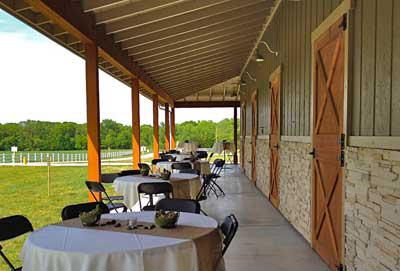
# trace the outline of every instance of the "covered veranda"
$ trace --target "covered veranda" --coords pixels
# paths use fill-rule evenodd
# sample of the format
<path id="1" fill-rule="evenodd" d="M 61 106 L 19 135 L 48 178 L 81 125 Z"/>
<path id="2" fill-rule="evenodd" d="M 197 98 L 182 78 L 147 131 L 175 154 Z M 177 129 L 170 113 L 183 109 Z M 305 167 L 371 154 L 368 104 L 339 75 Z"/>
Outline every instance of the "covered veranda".
<path id="1" fill-rule="evenodd" d="M 399 73 L 400 39 L 398 34 L 400 5 L 395 1 L 363 0 L 106 0 L 0 0 L 0 7 L 86 61 L 87 132 L 88 144 L 88 181 L 101 182 L 99 82 L 98 69 L 104 71 L 131 88 L 133 169 L 138 169 L 140 161 L 140 134 L 139 93 L 153 101 L 153 159 L 160 159 L 158 119 L 160 106 L 165 111 L 166 151 L 176 150 L 175 126 L 176 108 L 199 108 L 232 107 L 234 116 L 234 164 L 240 163 L 222 171 L 218 181 L 226 196 L 204 200 L 202 207 L 209 216 L 220 221 L 232 212 L 239 220 L 239 230 L 224 258 L 227 270 L 377 270 L 394 271 L 400 268 L 399 174 L 400 124 L 396 115 L 399 111 Z M 240 139 L 237 135 L 238 107 L 240 107 Z M 89 201 L 100 198 L 102 194 L 89 194 Z"/>

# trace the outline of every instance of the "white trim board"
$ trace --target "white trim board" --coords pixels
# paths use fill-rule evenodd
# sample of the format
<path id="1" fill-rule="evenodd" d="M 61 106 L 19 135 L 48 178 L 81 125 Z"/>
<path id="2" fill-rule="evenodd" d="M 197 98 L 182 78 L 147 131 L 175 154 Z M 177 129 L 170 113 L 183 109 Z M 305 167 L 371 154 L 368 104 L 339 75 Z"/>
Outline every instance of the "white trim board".
<path id="1" fill-rule="evenodd" d="M 348 146 L 351 147 L 359 147 L 372 148 L 381 149 L 396 150 L 400 150 L 400 137 L 398 136 L 382 136 L 384 137 L 376 136 L 350 136 L 348 140 Z"/>

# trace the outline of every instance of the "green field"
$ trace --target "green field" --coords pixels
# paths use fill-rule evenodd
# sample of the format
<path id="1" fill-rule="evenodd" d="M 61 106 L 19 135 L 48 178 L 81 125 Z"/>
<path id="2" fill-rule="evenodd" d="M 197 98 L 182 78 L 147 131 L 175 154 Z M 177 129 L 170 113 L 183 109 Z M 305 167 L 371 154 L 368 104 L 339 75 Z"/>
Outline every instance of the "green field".
<path id="1" fill-rule="evenodd" d="M 88 198 L 88 193 L 84 184 L 87 173 L 87 167 L 51 167 L 51 196 L 48 198 L 47 189 L 47 167 L 11 167 L 5 166 L 0 168 L 0 193 L 1 197 L 0 210 L 0 217 L 21 214 L 27 217 L 32 223 L 35 230 L 46 225 L 57 222 L 61 220 L 60 214 L 63 207 L 70 204 L 86 202 Z M 14 264 L 21 265 L 18 256 L 26 236 L 2 243 L 4 251 Z M 130 169 L 130 166 L 121 167 L 107 166 L 103 166 L 102 173 L 111 172 L 117 172 L 124 169 Z M 0 260 L 0 270 L 8 270 L 2 260 Z M 111 195 L 113 190 L 109 184 L 107 188 Z"/>

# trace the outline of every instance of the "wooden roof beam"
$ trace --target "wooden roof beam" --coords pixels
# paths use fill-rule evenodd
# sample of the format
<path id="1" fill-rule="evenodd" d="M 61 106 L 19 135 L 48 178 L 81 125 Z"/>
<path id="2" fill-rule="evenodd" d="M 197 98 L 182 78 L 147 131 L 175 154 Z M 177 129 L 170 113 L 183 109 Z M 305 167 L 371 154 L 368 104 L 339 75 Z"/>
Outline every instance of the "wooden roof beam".
<path id="1" fill-rule="evenodd" d="M 165 75 L 176 74 L 177 72 L 186 71 L 193 69 L 195 70 L 204 67 L 210 66 L 221 63 L 225 64 L 229 63 L 233 61 L 246 59 L 247 55 L 246 51 L 242 52 L 244 53 L 234 55 L 232 56 L 224 56 L 219 58 L 209 59 L 205 61 L 202 61 L 198 63 L 194 63 L 190 65 L 186 65 L 181 67 L 176 68 L 172 68 L 169 70 L 159 71 L 161 72 L 150 73 L 152 76 L 154 73 L 154 77 L 165 76 Z"/>
<path id="2" fill-rule="evenodd" d="M 244 63 L 246 59 L 246 55 L 237 58 L 227 59 L 225 60 L 212 63 L 208 63 L 197 67 L 196 66 L 182 70 L 174 71 L 169 72 L 171 73 L 166 73 L 155 76 L 157 79 L 162 80 L 163 84 L 168 79 L 186 75 L 186 74 L 199 73 L 203 71 L 211 71 L 216 68 L 224 67 L 228 67 L 228 68 L 233 64 Z"/>
<path id="3" fill-rule="evenodd" d="M 106 26 L 106 30 L 107 34 L 113 34 L 119 32 L 137 28 L 145 25 L 156 24 L 162 28 L 168 28 L 180 24 L 184 22 L 188 22 L 205 17 L 224 12 L 224 10 L 234 9 L 236 5 L 241 5 L 243 1 L 248 3 L 248 0 L 203 0 L 199 1 L 186 1 L 181 3 L 181 4 L 168 7 L 141 15 L 141 16 L 130 17 L 125 19 L 109 23 Z M 256 1 L 263 1 L 261 0 L 253 0 Z"/>
<path id="4" fill-rule="evenodd" d="M 126 53 L 119 48 L 119 46 L 115 45 L 113 39 L 105 34 L 104 29 L 97 27 L 92 16 L 83 13 L 80 3 L 67 0 L 26 0 L 27 3 L 31 5 L 50 19 L 66 30 L 84 43 L 94 42 L 99 46 L 99 55 L 125 73 L 133 77 L 138 77 L 144 88 L 151 92 L 156 93 L 173 107 L 174 100 L 163 90 L 138 66 L 128 57 Z"/>
<path id="5" fill-rule="evenodd" d="M 184 50 L 179 51 L 173 54 L 169 53 L 151 57 L 145 59 L 139 62 L 141 65 L 152 64 L 171 59 L 180 58 L 186 58 L 198 55 L 207 52 L 212 52 L 216 50 L 220 50 L 224 48 L 232 48 L 236 46 L 238 47 L 244 44 L 252 44 L 254 41 L 254 35 L 248 35 L 247 37 L 235 38 L 216 44 L 212 44 L 197 48 L 191 48 Z"/>
<path id="6" fill-rule="evenodd" d="M 197 17 L 200 14 L 193 14 L 189 13 L 181 16 L 171 18 L 170 20 L 164 20 L 149 24 L 144 25 L 116 33 L 114 33 L 114 37 L 117 42 L 130 39 L 134 39 L 143 36 L 166 31 L 171 28 L 181 28 L 177 34 L 196 29 L 216 23 L 230 20 L 235 17 L 239 17 L 245 14 L 258 12 L 262 10 L 270 9 L 271 3 L 264 0 L 261 3 L 260 0 L 255 0 L 258 2 L 250 2 L 247 0 L 240 0 L 247 3 L 247 7 L 241 7 L 236 9 L 232 9 L 233 4 L 228 8 L 217 13 L 213 12 L 216 7 L 206 11 L 203 17 Z M 197 18 L 194 20 L 194 16 Z"/>
<path id="7" fill-rule="evenodd" d="M 82 10 L 85 12 L 97 11 L 106 8 L 108 8 L 114 5 L 123 3 L 124 2 L 129 2 L 126 0 L 82 0 Z"/>
<path id="8" fill-rule="evenodd" d="M 171 88 L 179 85 L 192 84 L 192 81 L 194 84 L 198 84 L 198 79 L 201 78 L 212 77 L 216 75 L 224 74 L 228 72 L 235 72 L 239 66 L 239 65 L 236 67 L 224 68 L 218 69 L 220 70 L 204 71 L 195 75 L 188 75 L 183 78 L 172 80 L 172 79 L 167 82 L 163 85 L 169 89 L 172 89 Z M 171 91 L 171 93 L 175 94 L 172 90 Z"/>
<path id="9" fill-rule="evenodd" d="M 177 101 L 175 107 L 178 108 L 208 108 L 235 107 L 240 107 L 240 102 L 236 101 L 218 101 L 206 102 L 208 101 L 202 102 L 181 102 Z"/>
<path id="10" fill-rule="evenodd" d="M 220 35 L 215 34 L 215 33 L 208 36 L 198 37 L 197 39 L 179 42 L 168 46 L 157 48 L 149 48 L 144 51 L 138 51 L 137 48 L 131 49 L 131 51 L 135 51 L 134 55 L 135 59 L 139 60 L 144 57 L 146 57 L 163 54 L 164 53 L 172 52 L 181 50 L 185 48 L 197 48 L 203 45 L 210 44 L 215 44 L 219 42 L 223 42 L 227 40 L 237 39 L 240 37 L 245 37 L 257 33 L 261 29 L 261 25 L 252 25 L 248 26 L 244 25 L 239 28 L 234 30 L 229 31 Z"/>
<path id="11" fill-rule="evenodd" d="M 168 15 L 168 10 L 173 10 L 175 9 L 177 13 L 182 9 L 183 5 L 187 5 L 189 4 L 193 5 L 192 1 L 187 2 L 180 0 L 156 0 L 148 1 L 140 1 L 121 6 L 105 11 L 96 13 L 96 18 L 97 24 L 108 23 L 120 20 L 131 19 L 136 16 L 140 15 L 145 16 L 144 14 L 150 12 L 153 14 L 150 16 L 146 16 L 148 20 L 150 20 L 156 16 Z"/>
<path id="12" fill-rule="evenodd" d="M 244 43 L 246 44 L 214 50 L 200 53 L 193 56 L 185 57 L 181 57 L 178 59 L 174 59 L 168 60 L 164 62 L 160 62 L 155 64 L 143 65 L 144 69 L 149 72 L 154 71 L 167 69 L 170 67 L 180 66 L 184 64 L 191 64 L 204 59 L 208 59 L 221 56 L 222 55 L 229 55 L 245 51 L 250 52 L 249 44 Z"/>
<path id="13" fill-rule="evenodd" d="M 239 28 L 243 26 L 256 25 L 261 25 L 264 20 L 265 16 L 265 10 L 252 15 L 243 17 L 239 20 L 231 20 L 224 22 L 216 24 L 209 25 L 205 27 L 199 28 L 195 28 L 185 32 L 180 32 L 175 35 L 169 35 L 168 32 L 172 29 L 165 30 L 167 31 L 158 32 L 153 35 L 149 35 L 135 39 L 130 39 L 121 43 L 122 48 L 125 49 L 135 48 L 136 51 L 139 52 L 145 51 L 149 48 L 159 48 L 185 41 L 192 40 L 196 39 L 196 38 L 209 36 L 215 34 L 219 34 L 226 33 L 230 30 Z M 148 38 L 152 38 L 152 40 L 146 39 Z M 244 20 L 246 23 L 242 24 Z"/>

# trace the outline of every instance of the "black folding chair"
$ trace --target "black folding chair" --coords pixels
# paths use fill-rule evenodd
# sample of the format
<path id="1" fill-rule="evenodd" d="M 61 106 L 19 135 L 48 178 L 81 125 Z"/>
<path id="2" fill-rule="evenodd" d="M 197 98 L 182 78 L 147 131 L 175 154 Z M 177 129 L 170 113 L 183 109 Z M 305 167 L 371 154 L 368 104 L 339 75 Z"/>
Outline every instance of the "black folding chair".
<path id="1" fill-rule="evenodd" d="M 113 183 L 116 178 L 120 176 L 120 173 L 104 173 L 106 174 L 101 174 L 101 182 L 104 183 Z M 122 201 L 124 199 L 122 195 L 117 195 L 119 196 L 110 196 L 110 199 L 113 201 Z"/>
<path id="2" fill-rule="evenodd" d="M 110 210 L 115 210 L 118 214 L 118 210 L 116 209 L 123 208 L 123 212 L 125 212 L 127 211 L 127 207 L 122 203 L 114 203 L 106 191 L 106 190 L 102 184 L 103 183 L 92 181 L 85 181 L 86 185 L 91 194 L 96 201 L 97 202 L 101 202 L 96 196 L 94 193 L 98 192 L 99 193 L 104 193 L 108 201 L 107 206 L 109 209 Z"/>
<path id="3" fill-rule="evenodd" d="M 6 241 L 16 237 L 20 236 L 29 232 L 33 232 L 33 228 L 31 223 L 26 217 L 19 215 L 14 215 L 16 216 L 11 216 L 0 219 L 0 242 Z M 11 269 L 11 271 L 21 271 L 23 267 L 15 268 L 13 265 L 2 251 L 2 247 L 0 244 L 0 256 Z"/>
<path id="4" fill-rule="evenodd" d="M 138 163 L 138 164 L 140 171 L 144 170 L 142 171 L 148 170 L 149 172 L 153 172 L 152 171 L 149 165 L 145 163 Z"/>
<path id="5" fill-rule="evenodd" d="M 154 195 L 163 194 L 164 194 L 166 198 L 171 198 L 171 194 L 173 193 L 173 189 L 171 184 L 168 182 L 153 182 L 149 183 L 143 183 L 139 184 L 138 188 L 139 202 L 140 210 L 143 211 L 151 211 L 155 210 L 154 199 Z M 147 205 L 142 207 L 141 196 L 141 194 L 145 194 L 149 196 L 149 201 Z"/>
<path id="6" fill-rule="evenodd" d="M 172 155 L 168 154 L 163 154 L 159 157 L 161 157 L 161 159 L 169 161 L 173 161 L 174 159 L 174 157 Z"/>
<path id="7" fill-rule="evenodd" d="M 196 151 L 197 155 L 197 158 L 200 159 L 205 159 L 207 160 L 208 155 L 207 151 Z"/>
<path id="8" fill-rule="evenodd" d="M 61 213 L 62 221 L 79 217 L 79 214 L 83 212 L 89 212 L 94 209 L 95 209 L 97 205 L 99 205 L 101 214 L 106 214 L 110 212 L 108 207 L 102 202 L 87 202 L 89 203 L 84 203 L 72 205 L 65 206 Z"/>
<path id="9" fill-rule="evenodd" d="M 135 175 L 139 175 L 141 174 L 140 170 L 124 170 L 118 173 L 118 177 L 127 176 Z"/>
<path id="10" fill-rule="evenodd" d="M 162 199 L 156 203 L 155 210 L 174 211 L 181 212 L 194 213 L 199 214 L 200 212 L 200 204 L 196 200 L 186 199 Z"/>
<path id="11" fill-rule="evenodd" d="M 234 214 L 231 214 L 225 218 L 223 222 L 220 226 L 220 229 L 224 236 L 223 244 L 224 244 L 222 255 L 224 255 L 235 235 L 237 231 L 239 225 L 237 220 Z"/>
<path id="12" fill-rule="evenodd" d="M 212 178 L 209 192 L 213 191 L 216 197 L 225 196 L 225 194 L 223 190 L 217 183 L 217 179 L 221 177 L 220 174 L 225 164 L 225 161 L 222 159 L 216 159 L 213 164 L 211 171 Z"/>
<path id="13" fill-rule="evenodd" d="M 211 184 L 212 176 L 211 174 L 206 174 L 208 175 L 203 175 L 203 180 L 201 188 L 196 197 L 196 201 L 200 203 L 202 201 L 206 200 L 208 197 L 208 192 L 210 188 Z M 207 215 L 208 214 L 201 209 L 200 208 L 200 212 L 201 212 L 205 215 Z"/>
<path id="14" fill-rule="evenodd" d="M 200 175 L 198 170 L 194 169 L 182 169 L 178 171 L 180 172 L 178 173 L 186 173 Z"/>
<path id="15" fill-rule="evenodd" d="M 171 169 L 174 170 L 180 170 L 178 171 L 182 170 L 187 169 L 192 169 L 192 165 L 190 163 L 186 162 L 180 162 L 178 163 L 174 163 L 171 165 Z"/>

